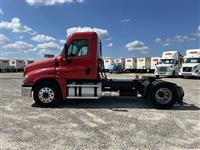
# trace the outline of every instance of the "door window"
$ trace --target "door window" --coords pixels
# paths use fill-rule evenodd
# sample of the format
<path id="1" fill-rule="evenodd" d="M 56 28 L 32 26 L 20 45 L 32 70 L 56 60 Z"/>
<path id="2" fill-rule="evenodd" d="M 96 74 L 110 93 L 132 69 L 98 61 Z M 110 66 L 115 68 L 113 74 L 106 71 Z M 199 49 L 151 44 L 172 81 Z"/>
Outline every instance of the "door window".
<path id="1" fill-rule="evenodd" d="M 88 41 L 86 40 L 74 40 L 70 45 L 68 48 L 68 56 L 82 56 L 87 55 L 88 51 Z"/>

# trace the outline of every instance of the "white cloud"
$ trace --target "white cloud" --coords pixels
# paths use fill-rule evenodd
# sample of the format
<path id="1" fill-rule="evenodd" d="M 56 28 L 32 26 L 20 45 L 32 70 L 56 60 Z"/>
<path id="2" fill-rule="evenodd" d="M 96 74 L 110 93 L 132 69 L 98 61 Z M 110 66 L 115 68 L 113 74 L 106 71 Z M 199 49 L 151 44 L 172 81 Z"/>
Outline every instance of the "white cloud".
<path id="1" fill-rule="evenodd" d="M 164 47 L 171 46 L 171 44 L 169 43 L 164 43 L 163 45 Z"/>
<path id="2" fill-rule="evenodd" d="M 1 7 L 0 9 L 0 15 L 4 15 L 4 13 Z"/>
<path id="3" fill-rule="evenodd" d="M 4 21 L 0 22 L 0 29 L 3 29 L 12 30 L 12 32 L 24 32 L 34 35 L 36 32 L 31 29 L 31 28 L 27 26 L 22 24 L 19 18 L 15 17 L 13 18 L 12 18 L 11 22 Z"/>
<path id="4" fill-rule="evenodd" d="M 195 33 L 192 33 L 192 35 L 196 37 L 200 37 L 200 25 L 199 25 Z"/>
<path id="5" fill-rule="evenodd" d="M 141 52 L 142 54 L 146 54 L 150 52 L 146 50 L 142 50 Z"/>
<path id="6" fill-rule="evenodd" d="M 47 5 L 45 6 L 54 5 L 60 5 L 66 3 L 68 4 L 73 3 L 77 3 L 75 2 L 79 3 L 83 3 L 85 1 L 83 0 L 26 0 L 27 3 L 32 6 L 36 6 Z"/>
<path id="7" fill-rule="evenodd" d="M 139 41 L 135 40 L 137 41 L 133 41 L 126 44 L 125 47 L 126 49 L 127 47 L 128 51 L 138 50 L 145 51 L 143 50 L 147 50 L 150 49 L 146 46 L 145 46 L 143 42 Z"/>
<path id="8" fill-rule="evenodd" d="M 110 41 L 113 39 L 110 37 L 105 40 Z"/>
<path id="9" fill-rule="evenodd" d="M 96 32 L 97 33 L 99 38 L 101 39 L 105 39 L 109 38 L 109 34 L 107 30 L 105 29 L 96 28 L 86 27 L 73 27 L 71 28 L 70 28 L 66 30 L 67 34 L 67 36 L 68 36 L 73 33 L 78 32 Z"/>
<path id="10" fill-rule="evenodd" d="M 174 39 L 175 42 L 179 42 L 179 43 L 187 41 L 191 41 L 196 40 L 196 39 L 197 38 L 186 35 L 176 35 Z"/>
<path id="11" fill-rule="evenodd" d="M 23 41 L 17 41 L 17 42 L 10 44 L 8 44 L 2 47 L 6 50 L 21 51 L 25 52 L 31 50 L 33 47 L 33 45 Z"/>
<path id="12" fill-rule="evenodd" d="M 0 34 L 0 45 L 5 45 L 11 43 L 10 39 L 9 38 L 2 34 Z"/>
<path id="13" fill-rule="evenodd" d="M 106 45 L 108 47 L 112 47 L 113 45 L 111 42 Z"/>
<path id="14" fill-rule="evenodd" d="M 36 36 L 32 37 L 32 40 L 38 42 L 44 43 L 45 42 L 55 41 L 56 39 L 52 37 L 41 34 L 37 34 Z"/>
<path id="15" fill-rule="evenodd" d="M 125 19 L 120 20 L 121 23 L 127 23 L 131 21 L 132 20 L 127 18 Z"/>
<path id="16" fill-rule="evenodd" d="M 170 42 L 170 38 L 168 38 L 167 37 L 166 42 Z"/>
<path id="17" fill-rule="evenodd" d="M 67 41 L 63 39 L 58 42 L 61 44 L 65 44 L 66 42 Z"/>
<path id="18" fill-rule="evenodd" d="M 58 50 L 62 48 L 57 44 L 54 42 L 48 42 L 50 43 L 46 43 L 38 44 L 33 50 L 33 52 L 39 52 L 40 54 L 43 53 L 47 53 L 48 51 L 48 53 L 53 50 Z"/>
<path id="19" fill-rule="evenodd" d="M 197 31 L 200 32 L 200 26 L 199 24 Z"/>
<path id="20" fill-rule="evenodd" d="M 155 41 L 157 43 L 161 43 L 162 41 L 162 39 L 160 38 L 156 38 Z"/>
<path id="21" fill-rule="evenodd" d="M 24 37 L 23 36 L 19 36 L 19 39 L 23 39 Z"/>

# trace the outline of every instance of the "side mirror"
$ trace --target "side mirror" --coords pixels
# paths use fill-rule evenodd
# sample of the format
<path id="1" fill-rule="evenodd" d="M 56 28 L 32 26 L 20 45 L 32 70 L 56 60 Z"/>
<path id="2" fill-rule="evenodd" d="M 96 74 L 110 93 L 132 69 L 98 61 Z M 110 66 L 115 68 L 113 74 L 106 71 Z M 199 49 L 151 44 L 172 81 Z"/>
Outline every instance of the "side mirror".
<path id="1" fill-rule="evenodd" d="M 68 54 L 68 47 L 67 43 L 65 43 L 64 48 L 64 55 L 65 59 L 69 65 L 71 63 L 71 59 Z"/>

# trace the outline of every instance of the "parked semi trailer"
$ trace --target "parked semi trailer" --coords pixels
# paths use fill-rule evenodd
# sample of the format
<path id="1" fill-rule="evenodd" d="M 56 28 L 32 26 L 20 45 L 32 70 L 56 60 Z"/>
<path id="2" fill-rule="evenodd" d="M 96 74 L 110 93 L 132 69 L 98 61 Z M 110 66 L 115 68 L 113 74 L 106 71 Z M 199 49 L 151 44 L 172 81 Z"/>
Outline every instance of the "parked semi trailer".
<path id="1" fill-rule="evenodd" d="M 182 65 L 180 73 L 181 76 L 185 77 L 189 76 L 200 77 L 200 49 L 191 49 L 186 51 L 186 55 L 184 57 L 184 63 Z"/>
<path id="2" fill-rule="evenodd" d="M 10 60 L 10 69 L 13 69 L 17 71 L 22 71 L 24 68 L 25 67 L 24 60 L 18 59 L 14 59 L 16 60 Z"/>
<path id="3" fill-rule="evenodd" d="M 4 72 L 7 72 L 10 66 L 10 60 L 2 59 L 0 59 L 0 71 L 2 72 L 6 71 Z"/>
<path id="4" fill-rule="evenodd" d="M 162 76 L 172 76 L 174 77 L 179 75 L 179 72 L 182 65 L 182 55 L 177 51 L 165 51 L 164 53 L 163 51 L 162 58 L 160 60 L 159 64 L 157 65 L 156 66 L 155 74 L 157 77 Z"/>
<path id="5" fill-rule="evenodd" d="M 137 70 L 141 72 L 149 72 L 151 68 L 151 58 L 137 58 Z"/>
<path id="6" fill-rule="evenodd" d="M 118 64 L 121 65 L 121 66 L 124 71 L 125 65 L 125 59 L 123 58 L 116 58 L 118 59 L 114 59 L 114 64 Z"/>
<path id="7" fill-rule="evenodd" d="M 104 63 L 104 67 L 106 72 L 108 72 L 109 66 L 114 64 L 114 59 L 110 58 L 105 58 L 103 59 Z"/>
<path id="8" fill-rule="evenodd" d="M 151 57 L 151 71 L 153 71 L 154 72 L 156 68 L 156 64 L 157 66 L 160 60 L 160 57 Z"/>
<path id="9" fill-rule="evenodd" d="M 33 60 L 24 60 L 25 67 L 26 66 L 30 64 L 36 62 Z"/>
<path id="10" fill-rule="evenodd" d="M 137 59 L 135 58 L 126 58 L 125 61 L 125 72 L 132 72 L 136 71 L 137 67 Z"/>
<path id="11" fill-rule="evenodd" d="M 171 107 L 177 102 L 181 103 L 183 99 L 184 93 L 182 87 L 179 86 L 173 83 L 155 79 L 155 77 L 144 77 L 141 79 L 107 79 L 105 72 L 101 71 L 104 65 L 103 61 L 101 57 L 101 44 L 99 40 L 96 32 L 82 32 L 78 33 L 74 33 L 70 35 L 60 55 L 56 57 L 34 63 L 29 65 L 25 67 L 24 74 L 22 89 L 22 96 L 31 96 L 32 94 L 36 104 L 43 107 L 52 107 L 57 105 L 64 100 L 73 99 L 97 99 L 101 98 L 104 92 L 111 91 L 118 91 L 120 96 L 137 96 L 139 92 L 143 97 L 144 97 L 150 100 L 154 106 L 158 108 L 162 108 L 166 109 Z"/>

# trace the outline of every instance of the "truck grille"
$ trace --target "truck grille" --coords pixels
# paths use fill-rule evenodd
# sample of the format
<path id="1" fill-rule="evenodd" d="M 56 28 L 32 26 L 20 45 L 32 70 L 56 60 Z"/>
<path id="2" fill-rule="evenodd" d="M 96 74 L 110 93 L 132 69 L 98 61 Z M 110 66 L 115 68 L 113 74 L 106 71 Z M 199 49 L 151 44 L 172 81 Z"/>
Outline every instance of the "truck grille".
<path id="1" fill-rule="evenodd" d="M 167 67 L 158 67 L 157 70 L 159 72 L 167 72 Z"/>
<path id="2" fill-rule="evenodd" d="M 183 67 L 183 70 L 181 71 L 186 72 L 191 72 L 192 71 L 192 67 Z"/>

